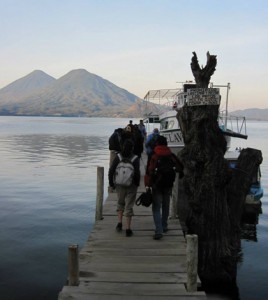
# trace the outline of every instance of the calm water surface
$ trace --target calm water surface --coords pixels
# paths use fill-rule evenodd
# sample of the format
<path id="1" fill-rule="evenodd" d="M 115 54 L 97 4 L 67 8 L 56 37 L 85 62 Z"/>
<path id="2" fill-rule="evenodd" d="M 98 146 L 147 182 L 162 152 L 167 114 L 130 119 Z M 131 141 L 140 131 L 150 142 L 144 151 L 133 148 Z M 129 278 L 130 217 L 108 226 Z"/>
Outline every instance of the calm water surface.
<path id="1" fill-rule="evenodd" d="M 0 181 L 0 300 L 44 299 L 49 300 L 57 299 L 57 295 L 65 283 L 67 275 L 67 253 L 68 245 L 75 243 L 82 247 L 86 240 L 94 222 L 95 214 L 96 186 L 96 174 L 97 166 L 103 166 L 105 171 L 105 198 L 107 187 L 107 175 L 109 160 L 108 139 L 115 128 L 123 127 L 128 123 L 128 119 L 94 118 L 53 118 L 31 117 L 0 117 L 0 162 L 1 166 Z M 242 242 L 242 258 L 238 268 L 238 279 L 240 300 L 268 299 L 268 289 L 266 285 L 266 279 L 268 275 L 268 236 L 267 199 L 265 194 L 262 200 L 262 212 L 259 216 L 257 225 L 249 225 L 250 233 Z M 248 122 L 249 140 L 237 140 L 233 142 L 233 146 L 251 147 L 262 150 L 264 160 L 262 164 L 262 181 L 264 189 L 268 190 L 267 150 L 268 146 L 268 122 Z"/>

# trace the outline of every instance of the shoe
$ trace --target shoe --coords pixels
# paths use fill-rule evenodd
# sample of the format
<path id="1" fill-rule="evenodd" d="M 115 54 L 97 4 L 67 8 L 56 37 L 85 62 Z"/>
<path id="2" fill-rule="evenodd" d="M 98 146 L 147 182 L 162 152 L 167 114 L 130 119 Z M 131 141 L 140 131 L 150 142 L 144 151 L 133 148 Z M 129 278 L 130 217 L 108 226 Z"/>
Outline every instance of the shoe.
<path id="1" fill-rule="evenodd" d="M 118 232 L 121 232 L 122 230 L 122 223 L 118 223 L 116 227 L 116 231 Z"/>
<path id="2" fill-rule="evenodd" d="M 131 229 L 126 229 L 126 236 L 129 237 L 133 235 L 133 233 Z"/>
<path id="3" fill-rule="evenodd" d="M 162 230 L 164 231 L 162 232 L 167 233 L 168 232 L 168 228 Z"/>
<path id="4" fill-rule="evenodd" d="M 154 234 L 153 237 L 153 239 L 158 240 L 162 238 L 163 236 L 163 234 Z"/>

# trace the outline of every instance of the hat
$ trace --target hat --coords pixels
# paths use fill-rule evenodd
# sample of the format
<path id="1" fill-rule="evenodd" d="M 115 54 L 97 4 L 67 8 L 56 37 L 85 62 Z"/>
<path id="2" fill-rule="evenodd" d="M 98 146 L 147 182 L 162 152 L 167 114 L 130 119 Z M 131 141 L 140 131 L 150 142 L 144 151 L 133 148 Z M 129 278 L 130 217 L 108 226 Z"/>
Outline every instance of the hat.
<path id="1" fill-rule="evenodd" d="M 125 129 L 125 131 L 130 132 L 132 131 L 130 126 L 127 126 Z"/>
<path id="2" fill-rule="evenodd" d="M 153 133 L 159 133 L 159 132 L 158 128 L 154 128 Z"/>

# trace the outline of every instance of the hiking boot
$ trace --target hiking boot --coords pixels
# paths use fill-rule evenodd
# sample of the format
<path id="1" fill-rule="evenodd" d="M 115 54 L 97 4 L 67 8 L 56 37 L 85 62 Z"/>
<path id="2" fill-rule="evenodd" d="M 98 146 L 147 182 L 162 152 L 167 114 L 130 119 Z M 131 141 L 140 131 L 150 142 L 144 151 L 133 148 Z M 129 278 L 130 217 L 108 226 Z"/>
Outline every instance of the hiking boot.
<path id="1" fill-rule="evenodd" d="M 131 229 L 126 229 L 126 236 L 129 237 L 133 235 L 133 233 Z"/>
<path id="2" fill-rule="evenodd" d="M 153 237 L 153 239 L 158 240 L 162 238 L 163 236 L 163 234 L 154 234 Z"/>
<path id="3" fill-rule="evenodd" d="M 116 231 L 118 232 L 121 232 L 122 230 L 122 223 L 118 223 L 116 227 Z"/>
<path id="4" fill-rule="evenodd" d="M 168 228 L 166 228 L 162 230 L 164 231 L 162 232 L 167 233 L 168 232 Z"/>

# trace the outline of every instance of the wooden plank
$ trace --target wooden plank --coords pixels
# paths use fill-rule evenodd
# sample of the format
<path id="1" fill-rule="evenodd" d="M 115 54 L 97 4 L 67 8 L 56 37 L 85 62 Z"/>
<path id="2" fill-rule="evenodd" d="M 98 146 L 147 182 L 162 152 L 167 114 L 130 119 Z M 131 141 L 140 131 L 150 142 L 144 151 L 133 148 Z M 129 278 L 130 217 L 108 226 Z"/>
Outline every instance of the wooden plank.
<path id="1" fill-rule="evenodd" d="M 119 234 L 118 231 L 117 233 L 112 223 L 109 230 L 105 230 L 105 228 L 101 227 L 94 227 L 89 238 L 94 237 L 98 235 L 103 236 L 103 237 L 107 235 L 116 239 L 120 239 L 123 235 L 125 238 L 125 231 L 124 226 L 123 224 L 123 229 Z M 151 239 L 155 231 L 155 229 L 150 226 L 146 226 L 138 225 L 136 226 L 132 226 L 133 234 L 132 239 L 136 239 L 141 237 L 146 235 L 148 239 Z M 163 238 L 162 240 L 163 242 L 165 237 L 168 238 L 164 240 L 166 240 L 173 236 L 174 239 L 178 239 L 182 241 L 186 242 L 183 234 L 182 231 L 177 228 L 169 228 L 168 232 L 163 234 Z"/>
<path id="2" fill-rule="evenodd" d="M 172 284 L 166 283 L 161 284 L 147 283 L 138 283 L 140 284 L 122 282 L 118 283 L 108 282 L 90 282 L 85 284 L 80 288 L 87 290 L 94 291 L 94 294 L 110 293 L 108 294 L 112 295 L 137 295 L 135 296 L 144 295 L 159 295 L 163 296 L 168 295 L 180 295 L 188 292 L 185 292 L 185 287 L 183 283 Z"/>
<path id="3" fill-rule="evenodd" d="M 102 294 L 90 294 L 90 299 L 88 293 L 84 291 L 80 291 L 77 287 L 64 287 L 63 291 L 59 294 L 59 300 L 114 300 L 137 300 L 137 296 L 135 295 L 118 295 Z M 203 293 L 198 292 L 194 294 L 184 295 L 177 296 L 179 295 L 172 296 L 168 295 L 162 296 L 139 295 L 138 298 L 140 300 L 156 300 L 154 299 L 161 300 L 195 300 L 206 299 L 206 297 L 204 293 Z"/>
<path id="4" fill-rule="evenodd" d="M 133 230 L 138 229 L 150 229 L 154 230 L 155 227 L 153 221 L 153 217 L 151 216 L 147 216 L 143 215 L 145 216 L 134 216 L 132 219 L 132 226 Z M 102 228 L 106 230 L 105 226 L 109 226 L 108 230 L 111 231 L 115 231 L 115 228 L 118 221 L 116 216 L 104 216 L 103 220 L 99 221 L 94 225 L 93 230 L 96 228 Z M 169 220 L 168 221 L 168 225 L 169 229 L 176 229 L 181 230 L 182 228 L 180 223 L 176 220 L 171 219 Z M 124 222 L 124 217 L 123 220 L 123 226 L 125 225 Z"/>
<path id="5" fill-rule="evenodd" d="M 162 249 L 155 248 L 152 252 L 152 249 L 142 249 L 142 251 L 137 251 L 137 249 L 120 249 L 120 252 L 118 249 L 112 248 L 107 248 L 103 249 L 101 246 L 100 248 L 96 247 L 92 248 L 91 246 L 86 246 L 81 250 L 80 254 L 85 254 L 85 253 L 89 254 L 100 255 L 110 255 L 111 257 L 118 256 L 122 256 L 126 255 L 133 256 L 140 256 L 141 254 L 147 256 L 147 255 L 156 256 L 166 256 L 173 255 L 171 256 L 181 255 L 185 256 L 185 247 L 180 248 L 166 249 L 168 248 Z"/>
<path id="6" fill-rule="evenodd" d="M 186 272 L 186 262 L 179 262 L 171 264 L 163 264 L 159 263 L 151 264 L 152 265 L 137 263 L 139 262 L 133 263 L 127 263 L 123 264 L 113 263 L 108 263 L 104 264 L 100 263 L 89 263 L 86 261 L 80 261 L 80 271 L 89 272 L 98 271 L 107 272 L 111 272 L 115 270 L 117 271 L 124 272 L 142 272 L 146 273 L 155 272 L 176 272 L 174 273 L 181 272 Z"/>
<path id="7" fill-rule="evenodd" d="M 146 256 L 141 253 L 139 256 L 140 257 L 127 255 L 121 256 L 112 256 L 108 254 L 108 251 L 106 255 L 102 255 L 94 254 L 96 255 L 86 254 L 81 254 L 80 253 L 79 258 L 81 261 L 85 260 L 90 263 L 110 263 L 125 264 L 131 263 L 135 264 L 136 263 L 140 263 L 148 265 L 157 263 L 162 264 L 177 263 L 175 262 L 181 261 L 185 263 L 185 255 L 178 256 L 171 256 L 173 255 L 165 256 L 161 256 L 153 255 L 155 256 L 148 255 Z"/>
<path id="8" fill-rule="evenodd" d="M 154 225 L 152 213 L 151 213 L 147 215 L 142 215 L 136 214 L 132 217 L 133 221 L 137 222 L 138 223 L 150 222 L 153 226 Z M 104 225 L 108 223 L 117 223 L 117 217 L 115 212 L 111 215 L 104 216 L 102 220 L 97 221 L 95 225 Z M 178 219 L 169 219 L 168 222 L 170 224 L 174 224 L 175 227 L 175 225 L 180 226 L 180 223 Z"/>
<path id="9" fill-rule="evenodd" d="M 142 282 L 151 283 L 186 283 L 187 277 L 185 273 L 159 273 L 161 272 L 147 273 L 146 278 L 143 274 L 145 273 L 136 272 L 134 273 L 126 272 L 101 272 L 97 271 L 95 272 L 81 272 L 79 277 L 80 282 L 90 281 L 91 282 L 95 281 L 104 282 L 121 282 L 144 283 Z"/>
<path id="10" fill-rule="evenodd" d="M 154 298 L 160 296 L 166 296 L 164 297 L 173 296 L 183 296 L 188 297 L 184 299 L 192 299 L 191 296 L 199 296 L 203 297 L 205 293 L 201 292 L 189 293 L 185 290 L 184 284 L 148 284 L 118 283 L 114 283 L 106 282 L 102 283 L 96 282 L 90 282 L 87 286 L 71 287 L 64 287 L 63 291 L 66 293 L 69 292 L 76 291 L 82 294 L 90 295 L 87 299 L 92 299 L 91 295 L 96 295 L 99 294 L 106 295 L 107 299 L 111 299 L 110 296 L 114 295 L 118 296 L 123 295 L 126 297 L 130 296 L 140 299 L 140 296 L 154 296 Z M 76 299 L 82 299 L 80 298 L 73 298 Z M 195 299 L 200 299 L 199 297 Z"/>
<path id="11" fill-rule="evenodd" d="M 150 249 L 154 250 L 155 248 L 162 249 L 179 249 L 184 248 L 185 250 L 185 245 L 184 245 L 180 243 L 168 242 L 163 243 L 162 240 L 155 241 L 155 240 L 146 239 L 143 243 L 139 243 L 135 240 L 134 242 L 132 238 L 128 238 L 132 240 L 124 244 L 124 248 L 127 249 Z M 114 248 L 118 249 L 122 249 L 122 245 L 116 241 L 110 240 L 109 242 L 104 240 L 90 240 L 90 243 L 86 247 L 94 249 L 94 247 L 105 249 Z"/>
<path id="12" fill-rule="evenodd" d="M 152 239 L 155 246 L 157 242 L 158 243 L 161 242 L 163 243 L 171 241 L 185 243 L 185 240 L 183 235 L 176 235 L 175 231 L 167 235 L 167 234 L 164 235 L 161 241 L 159 241 L 153 240 L 153 237 L 154 231 L 152 230 L 143 231 L 137 230 L 135 232 L 133 228 L 133 236 L 130 238 L 126 238 L 125 233 L 125 231 L 122 231 L 121 233 L 105 231 L 96 231 L 91 234 L 88 240 L 89 241 L 104 240 L 108 242 L 111 240 L 114 240 L 114 242 L 122 243 L 122 242 L 126 243 L 130 243 L 137 242 L 137 240 L 142 243 L 148 241 L 152 242 Z"/>

